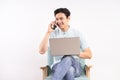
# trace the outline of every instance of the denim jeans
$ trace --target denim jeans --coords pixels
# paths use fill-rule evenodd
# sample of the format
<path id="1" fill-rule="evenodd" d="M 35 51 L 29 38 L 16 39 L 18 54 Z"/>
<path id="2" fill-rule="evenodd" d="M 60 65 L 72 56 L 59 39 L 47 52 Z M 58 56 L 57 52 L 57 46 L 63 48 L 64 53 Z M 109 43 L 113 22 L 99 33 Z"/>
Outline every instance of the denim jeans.
<path id="1" fill-rule="evenodd" d="M 52 71 L 53 73 L 52 80 L 74 80 L 75 77 L 79 77 L 81 73 L 82 69 L 81 64 L 75 60 L 72 56 L 70 56 L 66 55 L 68 56 L 63 56 L 60 62 L 55 64 L 54 66 L 53 64 Z"/>

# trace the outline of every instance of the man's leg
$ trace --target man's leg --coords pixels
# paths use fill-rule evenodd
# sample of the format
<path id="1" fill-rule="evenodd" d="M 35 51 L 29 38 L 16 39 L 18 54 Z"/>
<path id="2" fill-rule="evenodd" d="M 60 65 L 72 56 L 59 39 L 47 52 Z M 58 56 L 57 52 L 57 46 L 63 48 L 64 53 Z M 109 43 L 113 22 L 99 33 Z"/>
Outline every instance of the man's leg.
<path id="1" fill-rule="evenodd" d="M 81 69 L 81 67 L 80 63 L 75 60 L 72 56 L 64 56 L 61 61 L 61 62 L 54 65 L 53 68 L 53 76 L 52 80 L 62 80 L 63 78 L 63 77 L 67 76 L 66 79 L 66 80 L 70 80 L 68 77 L 69 77 L 69 75 L 72 75 L 71 77 L 80 76 L 81 71 L 80 73 Z M 70 74 L 68 72 L 71 72 L 72 70 L 72 73 Z M 73 73 L 73 71 L 75 71 L 74 76 Z M 72 66 L 74 69 L 71 69 Z M 75 79 L 70 79 L 73 80 Z M 68 79 L 67 79 L 67 78 L 68 78 Z"/>
<path id="2" fill-rule="evenodd" d="M 64 80 L 74 80 L 75 74 L 75 69 L 72 67 L 70 67 L 70 68 L 67 72 L 64 78 Z"/>
<path id="3" fill-rule="evenodd" d="M 62 80 L 65 75 L 70 68 L 72 64 L 72 58 L 69 56 L 64 57 L 62 60 L 60 60 L 62 61 L 54 65 L 52 69 L 53 71 L 53 75 L 52 80 Z"/>
<path id="4" fill-rule="evenodd" d="M 70 68 L 72 64 L 72 62 L 71 57 L 67 56 L 69 57 L 65 57 L 65 58 L 61 60 L 61 62 L 57 64 L 55 66 L 54 65 L 52 69 L 53 71 L 53 75 L 52 80 L 62 80 L 65 75 Z"/>
<path id="5" fill-rule="evenodd" d="M 64 78 L 66 79 L 64 80 L 74 80 L 75 78 L 76 77 L 80 77 L 80 75 L 82 71 L 82 69 L 81 64 L 72 57 L 72 65 L 66 74 Z"/>
<path id="6" fill-rule="evenodd" d="M 74 59 L 73 62 L 73 66 L 75 70 L 75 77 L 80 77 L 82 71 L 82 67 L 80 63 L 81 62 L 79 62 Z"/>

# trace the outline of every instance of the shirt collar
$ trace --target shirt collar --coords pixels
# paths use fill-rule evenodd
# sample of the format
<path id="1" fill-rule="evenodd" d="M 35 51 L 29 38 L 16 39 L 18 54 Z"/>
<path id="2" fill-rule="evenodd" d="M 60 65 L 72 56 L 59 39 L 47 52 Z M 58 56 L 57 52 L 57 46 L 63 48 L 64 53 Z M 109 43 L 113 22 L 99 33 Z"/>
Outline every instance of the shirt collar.
<path id="1" fill-rule="evenodd" d="M 69 25 L 69 27 L 68 30 L 64 32 L 59 28 L 59 33 L 61 34 L 65 34 L 69 33 L 71 29 Z"/>

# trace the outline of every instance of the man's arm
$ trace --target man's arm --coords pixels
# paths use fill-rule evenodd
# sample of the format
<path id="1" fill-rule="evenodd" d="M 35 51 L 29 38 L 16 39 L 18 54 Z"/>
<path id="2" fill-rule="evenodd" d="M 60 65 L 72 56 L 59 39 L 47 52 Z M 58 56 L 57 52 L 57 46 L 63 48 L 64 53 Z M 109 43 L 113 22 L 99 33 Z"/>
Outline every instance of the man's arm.
<path id="1" fill-rule="evenodd" d="M 90 49 L 91 48 L 88 48 L 84 49 L 81 53 L 80 51 L 79 57 L 82 58 L 87 59 L 91 59 L 92 57 L 92 53 Z"/>
<path id="2" fill-rule="evenodd" d="M 51 33 L 46 32 L 46 33 L 43 39 L 40 44 L 39 49 L 39 53 L 42 54 L 43 54 L 47 51 L 48 47 L 48 42 L 50 34 Z"/>
<path id="3" fill-rule="evenodd" d="M 48 49 L 48 43 L 49 37 L 51 33 L 51 32 L 55 31 L 51 28 L 54 24 L 54 21 L 50 23 L 48 27 L 48 30 L 45 35 L 39 46 L 39 52 L 40 54 L 44 54 Z"/>

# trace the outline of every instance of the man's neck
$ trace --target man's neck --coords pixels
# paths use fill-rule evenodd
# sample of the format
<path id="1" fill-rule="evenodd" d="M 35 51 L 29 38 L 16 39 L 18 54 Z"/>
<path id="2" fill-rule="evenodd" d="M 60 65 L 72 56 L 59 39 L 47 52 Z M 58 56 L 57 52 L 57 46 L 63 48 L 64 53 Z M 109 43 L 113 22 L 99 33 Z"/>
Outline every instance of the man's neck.
<path id="1" fill-rule="evenodd" d="M 66 27 L 61 29 L 63 32 L 67 32 L 69 28 L 69 25 L 67 26 Z"/>

